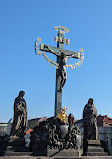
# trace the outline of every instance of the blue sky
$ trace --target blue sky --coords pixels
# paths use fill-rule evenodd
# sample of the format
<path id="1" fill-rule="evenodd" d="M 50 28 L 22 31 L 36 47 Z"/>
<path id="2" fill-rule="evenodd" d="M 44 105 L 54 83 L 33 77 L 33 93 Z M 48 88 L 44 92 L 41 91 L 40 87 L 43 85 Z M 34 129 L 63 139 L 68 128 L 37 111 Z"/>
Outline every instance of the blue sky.
<path id="1" fill-rule="evenodd" d="M 78 51 L 80 48 L 84 48 L 85 56 L 84 63 L 76 69 L 69 68 L 67 71 L 67 80 L 63 90 L 63 107 L 65 106 L 69 108 L 68 114 L 73 113 L 76 119 L 80 119 L 82 116 L 82 112 L 85 105 L 90 97 L 94 98 L 94 103 L 97 109 L 98 114 L 112 116 L 112 104 L 111 100 L 112 94 L 112 52 L 111 48 L 112 42 L 112 0 L 61 0 L 54 1 L 52 0 L 9 0 L 1 0 L 0 3 L 0 91 L 0 122 L 7 122 L 13 115 L 13 105 L 15 97 L 17 97 L 20 90 L 24 90 L 26 92 L 25 97 L 28 109 L 28 119 L 45 116 L 49 117 L 54 115 L 55 89 L 55 76 L 56 72 L 55 67 L 51 67 L 44 59 L 42 56 L 35 55 L 34 48 L 34 44 L 37 37 L 41 37 L 42 43 L 55 46 L 54 37 L 58 33 L 52 27 L 59 25 L 67 27 L 71 31 L 65 34 L 65 38 L 70 38 L 70 44 L 63 48 L 74 51 Z M 56 61 L 56 56 L 46 53 L 50 59 Z M 74 59 L 68 60 L 68 64 L 78 62 Z"/>

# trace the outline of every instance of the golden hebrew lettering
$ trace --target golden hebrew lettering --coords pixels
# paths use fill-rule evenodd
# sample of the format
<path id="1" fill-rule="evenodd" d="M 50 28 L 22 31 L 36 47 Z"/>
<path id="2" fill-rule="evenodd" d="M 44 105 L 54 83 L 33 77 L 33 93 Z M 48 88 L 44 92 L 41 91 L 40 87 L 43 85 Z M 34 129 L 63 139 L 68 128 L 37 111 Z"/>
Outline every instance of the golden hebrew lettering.
<path id="1" fill-rule="evenodd" d="M 54 66 L 54 64 L 50 63 L 51 66 Z"/>
<path id="2" fill-rule="evenodd" d="M 40 50 L 36 51 L 38 52 L 38 55 L 42 55 L 42 51 L 38 51 Z"/>
<path id="3" fill-rule="evenodd" d="M 70 30 L 66 28 L 66 31 L 65 31 L 67 34 Z"/>
<path id="4" fill-rule="evenodd" d="M 38 52 L 38 55 L 42 55 L 47 62 L 52 66 L 54 66 L 55 64 L 57 70 L 58 69 L 60 68 L 60 64 L 59 63 L 55 63 L 54 61 L 49 60 L 45 53 L 39 50 L 41 50 L 45 51 L 47 48 L 46 46 L 45 48 L 44 44 L 40 44 L 42 41 L 40 37 L 38 37 L 36 42 L 35 43 L 35 51 L 36 55 Z M 78 62 L 72 65 L 66 65 L 67 69 L 69 68 L 67 67 L 71 67 L 72 69 L 76 67 L 81 65 L 83 62 L 82 60 L 84 59 L 84 51 L 82 47 L 77 54 L 76 52 L 76 58 L 80 59 L 79 60 Z M 70 40 L 62 37 L 63 36 L 58 37 L 60 36 L 55 36 L 54 39 L 55 42 L 66 43 L 68 45 L 70 42 Z M 54 29 L 57 29 L 55 30 L 59 31 L 60 35 L 63 34 L 65 33 L 63 32 L 69 32 L 69 29 L 65 28 L 67 27 L 61 26 L 63 27 L 59 26 L 55 26 Z M 47 52 L 49 51 L 50 53 L 49 48 L 47 51 Z M 69 50 L 68 53 L 69 55 Z"/>
<path id="5" fill-rule="evenodd" d="M 78 54 L 78 58 L 81 58 L 81 55 L 79 51 Z"/>
<path id="6" fill-rule="evenodd" d="M 40 37 L 39 38 L 38 36 L 37 41 L 43 42 L 42 41 Z"/>
<path id="7" fill-rule="evenodd" d="M 82 59 L 83 61 L 84 57 L 83 55 L 81 59 Z"/>
<path id="8" fill-rule="evenodd" d="M 71 67 L 73 70 L 73 65 Z"/>
<path id="9" fill-rule="evenodd" d="M 62 27 L 65 33 L 65 27 L 63 25 Z"/>
<path id="10" fill-rule="evenodd" d="M 39 43 L 37 41 L 36 44 L 37 48 L 39 45 Z"/>
<path id="11" fill-rule="evenodd" d="M 83 62 L 84 61 L 81 61 L 81 65 Z"/>
<path id="12" fill-rule="evenodd" d="M 54 41 L 57 42 L 58 42 L 58 36 L 55 36 Z"/>
<path id="13" fill-rule="evenodd" d="M 55 26 L 54 29 L 56 29 L 58 32 L 58 26 Z"/>
<path id="14" fill-rule="evenodd" d="M 82 48 L 78 50 L 81 52 L 84 52 L 83 48 Z"/>
<path id="15" fill-rule="evenodd" d="M 40 44 L 40 49 L 42 50 L 44 48 L 44 44 Z"/>
<path id="16" fill-rule="evenodd" d="M 52 64 L 56 65 L 57 64 L 53 61 L 52 60 Z"/>
<path id="17" fill-rule="evenodd" d="M 47 57 L 44 51 L 42 54 L 44 57 Z"/>

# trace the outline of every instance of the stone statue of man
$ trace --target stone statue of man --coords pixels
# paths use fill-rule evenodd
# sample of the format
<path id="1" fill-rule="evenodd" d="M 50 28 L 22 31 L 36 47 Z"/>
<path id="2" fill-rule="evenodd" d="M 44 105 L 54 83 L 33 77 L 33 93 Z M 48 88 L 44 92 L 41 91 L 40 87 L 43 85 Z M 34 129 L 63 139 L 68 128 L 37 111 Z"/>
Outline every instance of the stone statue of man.
<path id="1" fill-rule="evenodd" d="M 25 99 L 23 97 L 25 93 L 24 91 L 20 91 L 18 97 L 15 99 L 14 104 L 14 116 L 11 130 L 11 134 L 9 134 L 13 137 L 20 137 L 24 136 L 26 130 L 28 125 L 27 114 L 27 108 Z"/>
<path id="2" fill-rule="evenodd" d="M 93 99 L 91 97 L 88 101 L 88 102 L 85 106 L 83 112 L 83 116 L 84 130 L 84 139 L 87 140 L 96 140 L 98 139 L 98 135 L 97 120 L 97 111 L 93 103 Z"/>

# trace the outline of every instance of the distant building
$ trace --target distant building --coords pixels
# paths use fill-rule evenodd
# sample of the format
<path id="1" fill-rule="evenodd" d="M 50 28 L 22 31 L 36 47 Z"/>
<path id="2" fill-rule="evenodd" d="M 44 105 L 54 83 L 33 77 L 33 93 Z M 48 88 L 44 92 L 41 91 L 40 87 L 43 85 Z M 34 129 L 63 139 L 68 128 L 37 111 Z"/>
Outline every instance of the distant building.
<path id="1" fill-rule="evenodd" d="M 110 155 L 112 155 L 112 118 L 108 117 L 107 115 L 103 116 L 99 115 L 97 118 L 97 122 L 99 135 L 99 140 L 103 141 L 104 143 L 105 141 L 105 146 L 107 149 Z"/>
<path id="2" fill-rule="evenodd" d="M 5 123 L 0 123 L 0 136 L 5 136 L 7 131 L 7 125 L 9 124 Z"/>
<path id="3" fill-rule="evenodd" d="M 112 127 L 112 118 L 109 118 L 107 115 L 103 116 L 99 115 L 98 117 L 97 115 L 97 123 L 98 127 L 101 126 L 108 127 Z"/>
<path id="4" fill-rule="evenodd" d="M 12 118 L 8 121 L 7 126 L 7 133 L 6 131 L 7 135 L 10 135 L 11 130 L 12 126 L 13 118 Z"/>
<path id="5" fill-rule="evenodd" d="M 83 119 L 81 119 L 74 122 L 75 127 L 76 126 L 78 126 L 82 134 L 83 134 Z"/>
<path id="6" fill-rule="evenodd" d="M 36 126 L 39 126 L 39 123 L 46 120 L 48 118 L 44 117 L 41 117 L 43 118 L 36 118 L 28 120 L 28 129 L 32 129 Z"/>
<path id="7" fill-rule="evenodd" d="M 9 123 L 0 123 L 0 136 L 5 136 L 5 134 L 10 135 L 10 133 L 13 121 L 13 118 L 12 118 L 7 122 Z M 32 129 L 36 126 L 38 126 L 40 122 L 44 121 L 48 118 L 45 117 L 41 117 L 43 118 L 36 118 L 28 120 L 28 129 Z"/>

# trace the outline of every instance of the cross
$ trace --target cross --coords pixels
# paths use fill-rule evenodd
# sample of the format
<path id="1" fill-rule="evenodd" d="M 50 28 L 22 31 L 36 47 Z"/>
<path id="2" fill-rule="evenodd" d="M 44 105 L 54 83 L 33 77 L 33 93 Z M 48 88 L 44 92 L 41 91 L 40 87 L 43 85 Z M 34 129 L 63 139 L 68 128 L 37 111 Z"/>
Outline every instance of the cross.
<path id="1" fill-rule="evenodd" d="M 55 116 L 58 116 L 59 113 L 61 113 L 62 105 L 62 89 L 65 84 L 67 77 L 66 70 L 66 66 L 67 58 L 73 58 L 80 59 L 81 57 L 81 53 L 79 52 L 75 52 L 63 49 L 64 43 L 68 44 L 69 43 L 69 39 L 65 39 L 64 37 L 64 33 L 68 31 L 69 30 L 63 30 L 63 28 L 58 27 L 54 28 L 57 30 L 57 37 L 56 35 L 55 40 L 57 43 L 57 47 L 53 47 L 48 45 L 40 44 L 39 49 L 41 51 L 45 51 L 51 53 L 52 53 L 57 56 L 57 62 L 59 65 L 59 66 L 56 70 L 56 78 L 55 95 Z"/>

